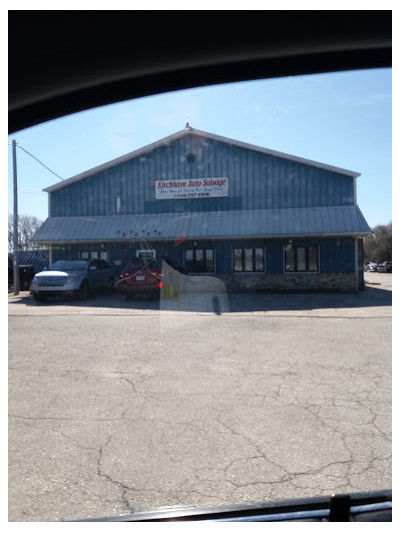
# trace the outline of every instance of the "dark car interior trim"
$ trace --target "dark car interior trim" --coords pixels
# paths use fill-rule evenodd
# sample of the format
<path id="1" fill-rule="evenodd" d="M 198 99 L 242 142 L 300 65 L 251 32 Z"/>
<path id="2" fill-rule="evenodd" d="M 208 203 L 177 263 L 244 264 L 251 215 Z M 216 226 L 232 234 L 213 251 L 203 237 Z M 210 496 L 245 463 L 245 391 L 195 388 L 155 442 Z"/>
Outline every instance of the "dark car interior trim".
<path id="1" fill-rule="evenodd" d="M 193 87 L 247 80 L 354 69 L 390 67 L 392 59 L 391 29 L 392 15 L 391 10 L 373 11 L 112 11 L 11 11 L 9 15 L 9 133 L 15 132 L 42 122 L 86 109 L 144 96 Z"/>

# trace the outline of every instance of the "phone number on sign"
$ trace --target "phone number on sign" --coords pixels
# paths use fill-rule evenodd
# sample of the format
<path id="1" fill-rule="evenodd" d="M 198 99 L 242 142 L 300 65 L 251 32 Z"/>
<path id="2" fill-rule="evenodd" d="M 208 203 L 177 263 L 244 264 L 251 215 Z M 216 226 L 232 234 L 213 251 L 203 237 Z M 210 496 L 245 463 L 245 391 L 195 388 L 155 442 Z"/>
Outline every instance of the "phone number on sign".
<path id="1" fill-rule="evenodd" d="M 184 193 L 180 194 L 174 194 L 173 197 L 176 198 L 190 198 L 209 197 L 210 195 L 210 193 Z"/>

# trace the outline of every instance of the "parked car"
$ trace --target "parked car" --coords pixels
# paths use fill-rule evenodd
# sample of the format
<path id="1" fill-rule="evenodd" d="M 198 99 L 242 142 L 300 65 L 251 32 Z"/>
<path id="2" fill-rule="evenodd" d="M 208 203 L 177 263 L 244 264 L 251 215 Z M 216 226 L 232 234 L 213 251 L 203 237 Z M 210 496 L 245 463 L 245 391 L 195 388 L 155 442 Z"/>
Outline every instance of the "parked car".
<path id="1" fill-rule="evenodd" d="M 115 287 L 129 298 L 139 295 L 146 295 L 158 300 L 162 286 L 162 260 L 154 258 L 150 259 L 139 258 L 131 259 L 120 275 L 120 279 L 116 282 Z"/>
<path id="2" fill-rule="evenodd" d="M 379 272 L 388 273 L 392 273 L 392 262 L 390 262 L 386 261 L 382 263 L 377 265 L 377 271 Z"/>
<path id="3" fill-rule="evenodd" d="M 19 270 L 20 290 L 29 290 L 30 288 L 31 282 L 34 276 L 34 265 L 19 265 Z M 14 272 L 13 261 L 9 256 L 8 261 L 8 287 L 14 286 Z"/>
<path id="4" fill-rule="evenodd" d="M 162 286 L 162 261 L 166 262 L 173 268 L 184 274 L 185 272 L 175 261 L 169 258 L 152 258 L 148 259 L 142 258 L 135 258 L 130 260 L 125 269 L 121 272 L 119 280 L 115 283 L 115 287 L 122 293 L 126 294 L 127 297 L 144 296 L 149 296 L 155 299 L 159 299 Z"/>
<path id="5" fill-rule="evenodd" d="M 376 263 L 370 263 L 366 265 L 365 264 L 364 270 L 367 272 L 375 272 L 378 266 L 378 264 Z"/>
<path id="6" fill-rule="evenodd" d="M 49 270 L 43 271 L 35 275 L 32 281 L 32 294 L 36 301 L 44 300 L 52 296 L 72 296 L 84 301 L 91 291 L 113 288 L 114 281 L 110 267 L 106 261 L 99 259 L 92 259 L 88 260 L 80 259 L 75 260 L 61 260 L 57 261 L 51 266 Z"/>

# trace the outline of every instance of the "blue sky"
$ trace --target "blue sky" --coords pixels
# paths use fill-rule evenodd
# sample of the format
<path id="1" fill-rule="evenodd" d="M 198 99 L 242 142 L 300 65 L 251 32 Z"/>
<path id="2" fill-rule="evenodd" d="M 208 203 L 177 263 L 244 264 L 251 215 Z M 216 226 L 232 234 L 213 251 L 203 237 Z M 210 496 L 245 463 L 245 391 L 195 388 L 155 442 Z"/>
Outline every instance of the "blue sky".
<path id="1" fill-rule="evenodd" d="M 18 132 L 9 137 L 64 179 L 71 177 L 183 129 L 187 121 L 194 128 L 301 157 L 359 172 L 358 185 L 358 203 L 371 227 L 389 222 L 392 218 L 392 69 L 374 70 L 305 76 L 240 83 L 181 91 L 108 106 L 66 117 Z M 18 182 L 18 208 L 20 215 L 33 215 L 44 221 L 47 216 L 47 195 L 42 189 L 61 181 L 22 150 L 17 148 Z M 13 213 L 13 196 L 12 150 L 9 145 L 8 186 L 8 213 Z"/>

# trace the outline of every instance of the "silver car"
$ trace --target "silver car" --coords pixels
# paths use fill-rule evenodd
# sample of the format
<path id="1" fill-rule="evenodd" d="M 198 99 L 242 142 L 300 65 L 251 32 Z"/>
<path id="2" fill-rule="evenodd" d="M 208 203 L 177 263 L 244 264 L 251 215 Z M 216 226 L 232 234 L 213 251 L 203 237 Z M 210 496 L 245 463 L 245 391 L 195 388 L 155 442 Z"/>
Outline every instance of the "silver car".
<path id="1" fill-rule="evenodd" d="M 92 259 L 88 260 L 80 259 L 78 260 L 60 260 L 51 265 L 50 270 L 43 271 L 35 275 L 32 281 L 31 289 L 34 299 L 38 301 L 44 300 L 52 296 L 72 296 L 84 301 L 91 291 L 103 289 L 112 289 L 114 282 L 110 267 L 107 262 L 101 259 Z"/>

